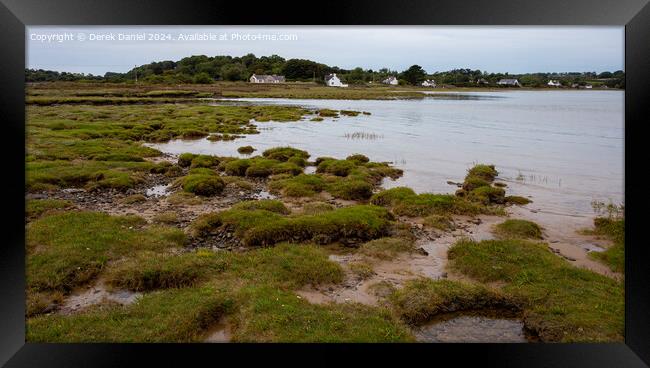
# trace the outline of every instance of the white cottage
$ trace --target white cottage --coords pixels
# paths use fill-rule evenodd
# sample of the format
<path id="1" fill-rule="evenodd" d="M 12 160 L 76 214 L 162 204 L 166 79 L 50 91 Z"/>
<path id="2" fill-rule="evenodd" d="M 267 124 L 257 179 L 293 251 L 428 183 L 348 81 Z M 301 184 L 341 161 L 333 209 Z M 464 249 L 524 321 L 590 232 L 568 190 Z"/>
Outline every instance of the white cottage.
<path id="1" fill-rule="evenodd" d="M 497 82 L 497 85 L 508 86 L 512 86 L 521 87 L 521 86 L 520 82 L 516 79 L 502 79 Z"/>
<path id="2" fill-rule="evenodd" d="M 422 82 L 421 85 L 425 87 L 436 87 L 436 85 L 435 80 L 426 80 Z"/>
<path id="3" fill-rule="evenodd" d="M 250 83 L 285 83 L 285 77 L 283 76 L 271 75 L 259 75 L 253 74 L 250 78 Z"/>
<path id="4" fill-rule="evenodd" d="M 388 78 L 382 81 L 383 84 L 396 85 L 398 85 L 398 79 L 394 76 L 389 76 Z"/>
<path id="5" fill-rule="evenodd" d="M 547 84 L 549 86 L 556 87 L 560 87 L 561 85 L 561 83 L 557 80 L 549 80 Z"/>
<path id="6" fill-rule="evenodd" d="M 348 87 L 348 84 L 343 84 L 339 78 L 337 77 L 336 73 L 332 73 L 334 74 L 329 74 L 325 76 L 325 81 L 327 86 L 336 87 Z"/>

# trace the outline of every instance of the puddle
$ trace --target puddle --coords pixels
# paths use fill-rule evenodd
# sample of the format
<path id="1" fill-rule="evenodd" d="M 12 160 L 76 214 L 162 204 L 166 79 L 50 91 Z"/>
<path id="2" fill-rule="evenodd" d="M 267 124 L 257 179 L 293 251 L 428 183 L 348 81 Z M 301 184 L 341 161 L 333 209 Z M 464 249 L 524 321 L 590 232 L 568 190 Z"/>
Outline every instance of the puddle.
<path id="1" fill-rule="evenodd" d="M 304 173 L 307 174 L 312 174 L 316 172 L 317 167 L 315 166 L 306 166 L 304 169 Z"/>
<path id="2" fill-rule="evenodd" d="M 254 194 L 253 197 L 255 199 L 275 199 L 278 197 L 265 190 L 263 190 L 258 193 Z"/>
<path id="3" fill-rule="evenodd" d="M 206 334 L 207 337 L 205 338 L 204 342 L 209 343 L 225 343 L 230 342 L 231 338 L 231 334 L 230 327 L 224 319 L 223 319 L 209 329 Z"/>
<path id="4" fill-rule="evenodd" d="M 170 195 L 167 191 L 170 185 L 168 184 L 166 185 L 159 185 L 151 187 L 146 190 L 146 196 L 151 197 L 158 197 Z"/>
<path id="5" fill-rule="evenodd" d="M 133 292 L 126 290 L 121 290 L 109 291 L 103 281 L 94 285 L 85 290 L 74 293 L 67 298 L 60 309 L 60 313 L 65 314 L 71 314 L 93 305 L 99 304 L 105 300 L 115 302 L 124 305 L 132 304 L 142 295 L 141 293 Z"/>
<path id="6" fill-rule="evenodd" d="M 493 318 L 481 316 L 462 316 L 462 315 L 443 320 L 438 320 L 422 326 L 413 331 L 418 342 L 449 343 L 527 343 L 528 341 L 525 335 L 523 321 L 512 318 Z"/>

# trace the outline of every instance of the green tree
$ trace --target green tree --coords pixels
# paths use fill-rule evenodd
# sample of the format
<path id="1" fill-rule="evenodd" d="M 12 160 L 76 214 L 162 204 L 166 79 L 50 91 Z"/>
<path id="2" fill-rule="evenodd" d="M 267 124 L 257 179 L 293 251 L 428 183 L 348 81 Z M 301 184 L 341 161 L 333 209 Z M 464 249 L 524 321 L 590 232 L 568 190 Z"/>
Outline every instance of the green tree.
<path id="1" fill-rule="evenodd" d="M 203 72 L 195 75 L 193 79 L 193 82 L 199 84 L 209 84 L 213 82 L 213 80 L 208 73 Z"/>
<path id="2" fill-rule="evenodd" d="M 401 74 L 401 79 L 405 80 L 412 85 L 416 85 L 424 81 L 426 77 L 426 73 L 421 66 L 417 65 L 413 65 L 410 67 Z"/>

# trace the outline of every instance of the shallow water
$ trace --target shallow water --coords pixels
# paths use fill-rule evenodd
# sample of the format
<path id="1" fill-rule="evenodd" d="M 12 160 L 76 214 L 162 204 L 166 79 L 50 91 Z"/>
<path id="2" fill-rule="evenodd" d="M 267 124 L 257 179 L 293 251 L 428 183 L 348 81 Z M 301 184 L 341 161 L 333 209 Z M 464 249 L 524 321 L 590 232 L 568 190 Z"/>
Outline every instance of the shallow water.
<path id="1" fill-rule="evenodd" d="M 387 101 L 363 100 L 236 99 L 221 103 L 244 103 L 297 105 L 313 108 L 345 109 L 372 112 L 369 116 L 326 118 L 323 122 L 257 123 L 262 133 L 229 142 L 211 142 L 205 139 L 189 141 L 178 140 L 151 146 L 168 153 L 190 152 L 244 157 L 235 151 L 239 146 L 252 145 L 260 152 L 269 147 L 289 145 L 310 151 L 312 158 L 320 156 L 344 157 L 354 153 L 363 153 L 375 161 L 391 161 L 406 172 L 398 181 L 387 180 L 383 187 L 408 186 L 419 192 L 453 192 L 456 188 L 446 181 L 462 181 L 467 169 L 475 163 L 494 163 L 497 167 L 500 179 L 508 183 L 507 194 L 530 196 L 534 202 L 530 207 L 548 212 L 581 216 L 593 215 L 590 203 L 594 200 L 623 202 L 623 111 L 624 93 L 620 91 L 509 91 L 500 92 L 446 93 L 438 98 Z"/>
<path id="2" fill-rule="evenodd" d="M 416 339 L 420 342 L 453 343 L 459 342 L 466 343 L 527 343 L 528 341 L 525 336 L 523 322 L 517 319 L 492 318 L 480 316 L 460 316 L 446 320 L 434 322 L 420 327 L 414 332 Z"/>
<path id="3" fill-rule="evenodd" d="M 167 192 L 168 188 L 171 186 L 167 184 L 168 185 L 157 185 L 147 189 L 146 192 L 146 196 L 151 197 L 160 197 L 164 196 L 169 195 L 169 192 Z"/>

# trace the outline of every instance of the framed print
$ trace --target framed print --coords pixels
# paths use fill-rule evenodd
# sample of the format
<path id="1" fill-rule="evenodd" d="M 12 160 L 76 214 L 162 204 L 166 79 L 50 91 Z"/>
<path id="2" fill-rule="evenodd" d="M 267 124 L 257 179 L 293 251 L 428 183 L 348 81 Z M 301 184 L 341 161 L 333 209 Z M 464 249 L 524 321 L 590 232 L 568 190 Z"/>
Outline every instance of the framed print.
<path id="1" fill-rule="evenodd" d="M 300 4 L 271 4 L 61 1 L 4 1 L 0 9 L 4 50 L 0 69 L 5 136 L 6 238 L 2 251 L 3 341 L 0 362 L 9 366 L 125 366 L 144 357 L 149 364 L 184 365 L 215 358 L 324 364 L 362 358 L 365 364 L 426 357 L 452 359 L 463 365 L 555 367 L 644 367 L 650 362 L 647 248 L 641 238 L 641 176 L 642 129 L 648 114 L 650 8 L 645 1 L 601 2 L 491 2 L 327 3 L 315 12 Z"/>

